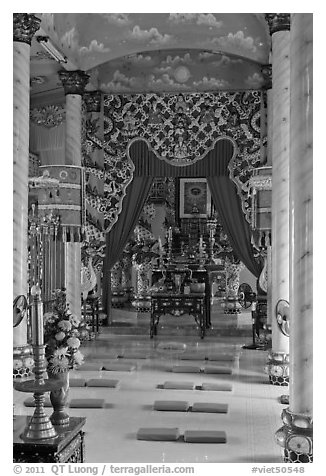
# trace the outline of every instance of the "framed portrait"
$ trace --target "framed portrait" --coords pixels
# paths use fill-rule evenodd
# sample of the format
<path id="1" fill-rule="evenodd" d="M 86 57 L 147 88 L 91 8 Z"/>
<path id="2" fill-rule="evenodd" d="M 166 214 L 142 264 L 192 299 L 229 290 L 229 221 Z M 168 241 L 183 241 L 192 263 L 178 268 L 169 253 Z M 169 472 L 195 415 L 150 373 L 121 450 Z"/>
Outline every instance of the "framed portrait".
<path id="1" fill-rule="evenodd" d="M 180 178 L 180 218 L 191 218 L 195 217 L 202 218 L 207 218 L 211 213 L 211 195 L 206 178 Z"/>

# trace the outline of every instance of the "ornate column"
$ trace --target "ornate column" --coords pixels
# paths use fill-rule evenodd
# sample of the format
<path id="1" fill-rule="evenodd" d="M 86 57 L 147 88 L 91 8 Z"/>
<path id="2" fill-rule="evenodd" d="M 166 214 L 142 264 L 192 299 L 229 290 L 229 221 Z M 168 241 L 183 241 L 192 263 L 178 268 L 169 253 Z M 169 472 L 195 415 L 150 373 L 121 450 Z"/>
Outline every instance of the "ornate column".
<path id="1" fill-rule="evenodd" d="M 308 13 L 296 13 L 291 15 L 291 131 L 290 176 L 290 287 L 290 366 L 289 407 L 282 412 L 283 426 L 276 434 L 277 442 L 284 447 L 284 462 L 312 463 L 313 454 L 312 443 L 313 421 L 312 417 L 313 405 L 313 321 L 312 305 L 313 293 L 313 258 L 312 254 L 313 238 L 313 155 L 312 147 L 313 135 L 312 87 L 313 61 L 313 15 Z"/>
<path id="2" fill-rule="evenodd" d="M 267 64 L 262 67 L 262 73 L 265 81 L 264 86 L 264 91 L 265 105 L 267 112 L 267 155 L 266 166 L 270 167 L 272 163 L 273 121 L 273 113 L 272 70 L 272 64 Z M 267 277 L 267 329 L 271 329 L 272 325 L 272 248 L 271 243 L 266 246 L 266 255 Z"/>
<path id="3" fill-rule="evenodd" d="M 273 134 L 272 143 L 272 181 L 273 185 L 272 196 L 272 349 L 269 356 L 266 368 L 271 383 L 277 385 L 288 385 L 289 375 L 289 338 L 282 333 L 276 318 L 276 308 L 279 301 L 284 300 L 289 301 L 289 171 L 290 137 L 290 14 L 280 13 L 266 14 L 272 37 L 272 70 L 273 92 L 272 100 L 273 108 L 272 130 Z"/>
<path id="4" fill-rule="evenodd" d="M 65 161 L 67 165 L 82 166 L 81 150 L 82 136 L 82 95 L 89 78 L 85 72 L 79 70 L 73 71 L 63 71 L 58 72 L 63 85 L 66 98 L 66 125 L 65 148 Z M 81 290 L 80 286 L 81 274 L 81 247 L 80 243 L 72 242 L 65 243 L 65 261 L 66 265 L 65 284 L 67 295 L 67 301 L 72 312 L 80 316 L 81 314 Z"/>
<path id="5" fill-rule="evenodd" d="M 22 294 L 27 297 L 28 287 L 28 249 L 27 245 L 28 235 L 28 177 L 29 155 L 29 119 L 30 65 L 30 48 L 32 37 L 39 28 L 41 20 L 32 14 L 22 13 L 14 13 L 13 18 L 13 294 L 14 298 Z M 20 369 L 24 369 L 24 355 L 32 353 L 27 345 L 27 327 L 25 319 L 18 327 L 14 329 L 13 335 L 15 366 L 18 375 Z"/>

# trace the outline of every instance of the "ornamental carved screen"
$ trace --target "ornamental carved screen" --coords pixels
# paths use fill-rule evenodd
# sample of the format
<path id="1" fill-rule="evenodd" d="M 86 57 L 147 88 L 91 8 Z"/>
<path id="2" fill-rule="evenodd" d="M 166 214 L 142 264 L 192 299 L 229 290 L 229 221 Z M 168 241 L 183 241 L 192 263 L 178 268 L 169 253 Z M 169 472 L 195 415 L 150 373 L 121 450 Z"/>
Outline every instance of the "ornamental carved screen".
<path id="1" fill-rule="evenodd" d="M 225 92 L 182 94 L 163 94 L 103 95 L 103 104 L 101 118 L 102 123 L 100 128 L 98 118 L 86 120 L 86 144 L 84 158 L 88 177 L 93 176 L 104 183 L 103 192 L 97 196 L 88 189 L 87 200 L 92 202 L 92 208 L 101 218 L 98 223 L 103 222 L 102 231 L 108 232 L 118 219 L 126 189 L 133 177 L 134 166 L 129 154 L 129 147 L 136 139 L 142 139 L 147 143 L 148 147 L 158 158 L 178 167 L 184 167 L 204 158 L 208 152 L 214 148 L 217 141 L 224 136 L 233 141 L 235 152 L 229 164 L 229 176 L 236 184 L 246 218 L 250 222 L 251 199 L 249 193 L 249 181 L 253 169 L 261 165 L 261 150 L 264 140 L 261 136 L 261 110 L 262 104 L 261 91 L 251 90 L 242 92 Z M 98 160 L 95 166 L 91 158 L 92 154 L 100 149 L 103 155 L 103 165 Z"/>

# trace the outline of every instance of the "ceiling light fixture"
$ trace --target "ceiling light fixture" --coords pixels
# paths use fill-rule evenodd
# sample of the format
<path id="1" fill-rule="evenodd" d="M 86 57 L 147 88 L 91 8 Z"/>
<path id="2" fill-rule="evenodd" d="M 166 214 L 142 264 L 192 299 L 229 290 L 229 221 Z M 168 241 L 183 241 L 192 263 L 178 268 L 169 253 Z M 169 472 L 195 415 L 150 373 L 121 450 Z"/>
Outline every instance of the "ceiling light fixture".
<path id="1" fill-rule="evenodd" d="M 36 38 L 38 42 L 39 42 L 46 52 L 48 52 L 53 59 L 59 63 L 67 63 L 67 57 L 57 50 L 55 46 L 53 45 L 48 36 L 37 36 Z"/>

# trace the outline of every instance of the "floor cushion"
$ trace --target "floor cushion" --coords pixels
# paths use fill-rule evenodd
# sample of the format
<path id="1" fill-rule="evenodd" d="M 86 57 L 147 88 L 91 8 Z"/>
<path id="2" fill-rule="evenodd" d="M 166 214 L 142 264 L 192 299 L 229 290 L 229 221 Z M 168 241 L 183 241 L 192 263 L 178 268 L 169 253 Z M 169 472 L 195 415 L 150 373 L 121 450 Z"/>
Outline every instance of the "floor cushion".
<path id="1" fill-rule="evenodd" d="M 149 354 L 137 352 L 127 352 L 123 353 L 122 355 L 122 353 L 118 355 L 118 358 L 131 359 L 145 359 L 149 358 Z"/>
<path id="2" fill-rule="evenodd" d="M 226 434 L 224 431 L 206 430 L 186 430 L 184 433 L 184 441 L 188 443 L 226 443 Z"/>
<path id="3" fill-rule="evenodd" d="M 234 359 L 234 355 L 228 354 L 223 354 L 219 353 L 213 354 L 213 353 L 205 357 L 209 361 L 226 361 L 233 362 L 235 358 Z"/>
<path id="4" fill-rule="evenodd" d="M 129 372 L 134 370 L 136 369 L 136 365 L 132 364 L 118 363 L 120 362 L 114 363 L 116 362 L 104 362 L 103 365 L 103 370 L 108 371 L 125 371 Z"/>
<path id="5" fill-rule="evenodd" d="M 205 354 L 189 353 L 183 353 L 185 354 L 181 354 L 179 357 L 180 360 L 196 360 L 194 361 L 201 360 L 205 360 Z"/>
<path id="6" fill-rule="evenodd" d="M 192 406 L 191 411 L 193 412 L 197 412 L 218 413 L 227 413 L 228 411 L 228 404 L 221 403 L 217 403 L 213 402 L 214 403 L 204 402 L 194 402 Z"/>
<path id="7" fill-rule="evenodd" d="M 114 388 L 118 385 L 119 381 L 120 380 L 111 379 L 99 378 L 95 378 L 87 381 L 87 387 L 105 387 Z"/>
<path id="8" fill-rule="evenodd" d="M 188 411 L 188 410 L 190 406 L 189 402 L 185 401 L 180 401 L 168 400 L 166 401 L 158 400 L 156 401 L 155 401 L 153 406 L 154 410 L 161 411 Z"/>
<path id="9" fill-rule="evenodd" d="M 180 433 L 178 428 L 140 428 L 137 433 L 137 440 L 160 441 L 176 441 L 180 437 Z"/>
<path id="10" fill-rule="evenodd" d="M 94 398 L 76 398 L 71 400 L 68 407 L 72 408 L 103 408 L 104 406 L 104 399 Z"/>
<path id="11" fill-rule="evenodd" d="M 69 381 L 69 386 L 72 387 L 85 387 L 86 385 L 86 379 L 80 378 L 70 378 Z"/>
<path id="12" fill-rule="evenodd" d="M 202 390 L 207 391 L 232 391 L 232 385 L 228 383 L 222 383 L 224 382 L 216 383 L 207 382 L 203 383 L 202 382 L 201 388 Z"/>
<path id="13" fill-rule="evenodd" d="M 209 374 L 232 374 L 232 369 L 226 367 L 210 366 L 205 366 L 203 369 L 204 373 Z"/>
<path id="14" fill-rule="evenodd" d="M 76 370 L 81 371 L 98 371 L 102 370 L 103 365 L 102 363 L 92 362 L 88 362 L 83 364 Z"/>
<path id="15" fill-rule="evenodd" d="M 176 365 L 172 367 L 171 371 L 177 373 L 200 373 L 201 371 L 201 367 L 197 366 L 196 366 L 177 365 Z"/>
<path id="16" fill-rule="evenodd" d="M 188 390 L 192 390 L 195 388 L 195 384 L 192 382 L 181 382 L 167 381 L 163 384 L 163 388 L 166 389 L 171 389 Z"/>

